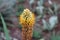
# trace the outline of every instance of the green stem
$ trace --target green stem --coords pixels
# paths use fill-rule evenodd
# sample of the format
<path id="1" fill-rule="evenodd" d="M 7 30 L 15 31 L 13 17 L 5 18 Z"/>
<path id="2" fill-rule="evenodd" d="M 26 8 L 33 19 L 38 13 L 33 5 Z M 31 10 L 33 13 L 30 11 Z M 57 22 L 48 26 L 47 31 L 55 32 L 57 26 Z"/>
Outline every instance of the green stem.
<path id="1" fill-rule="evenodd" d="M 5 32 L 6 40 L 10 40 L 10 38 L 8 30 L 5 22 L 3 17 L 1 13 L 0 14 L 3 26 L 4 32 Z"/>

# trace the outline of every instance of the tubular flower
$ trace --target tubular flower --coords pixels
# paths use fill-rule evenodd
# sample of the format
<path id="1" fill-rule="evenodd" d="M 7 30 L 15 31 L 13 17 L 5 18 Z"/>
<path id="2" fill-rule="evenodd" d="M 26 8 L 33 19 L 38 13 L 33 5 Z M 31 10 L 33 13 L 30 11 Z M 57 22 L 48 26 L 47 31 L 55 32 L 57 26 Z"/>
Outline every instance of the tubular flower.
<path id="1" fill-rule="evenodd" d="M 31 10 L 25 9 L 24 10 L 20 16 L 19 21 L 20 19 L 20 23 L 22 26 L 22 40 L 31 40 L 33 31 L 33 26 L 35 22 L 35 17 L 33 13 L 31 12 L 29 11 Z"/>

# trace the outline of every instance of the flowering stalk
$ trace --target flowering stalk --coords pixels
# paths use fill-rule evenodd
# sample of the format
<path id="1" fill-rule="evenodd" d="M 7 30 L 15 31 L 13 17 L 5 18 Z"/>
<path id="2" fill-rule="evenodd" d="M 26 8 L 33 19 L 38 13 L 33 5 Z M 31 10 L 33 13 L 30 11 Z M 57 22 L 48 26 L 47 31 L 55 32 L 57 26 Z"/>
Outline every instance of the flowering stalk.
<path id="1" fill-rule="evenodd" d="M 21 13 L 19 20 L 20 18 L 20 22 L 22 26 L 22 40 L 31 40 L 33 31 L 33 26 L 35 22 L 35 17 L 33 13 L 31 12 L 29 11 L 31 10 L 25 9 L 24 10 L 22 14 Z"/>

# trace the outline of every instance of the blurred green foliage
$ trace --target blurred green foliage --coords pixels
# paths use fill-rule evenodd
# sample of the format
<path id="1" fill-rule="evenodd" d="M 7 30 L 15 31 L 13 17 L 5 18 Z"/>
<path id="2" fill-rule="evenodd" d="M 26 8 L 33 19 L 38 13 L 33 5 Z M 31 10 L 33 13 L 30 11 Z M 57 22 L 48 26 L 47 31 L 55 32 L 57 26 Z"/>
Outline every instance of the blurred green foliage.
<path id="1" fill-rule="evenodd" d="M 51 40 L 60 40 L 60 36 L 56 35 L 57 36 L 51 36 Z"/>
<path id="2" fill-rule="evenodd" d="M 51 35 L 51 39 L 49 40 L 60 40 L 60 35 L 55 35 L 55 33 L 54 31 Z"/>
<path id="3" fill-rule="evenodd" d="M 42 35 L 37 31 L 33 31 L 33 38 L 39 39 L 39 37 L 40 39 Z"/>
<path id="4" fill-rule="evenodd" d="M 4 31 L 6 38 L 6 40 L 10 40 L 9 32 L 8 31 L 7 26 L 1 13 L 0 12 L 1 19 L 3 26 Z"/>
<path id="5" fill-rule="evenodd" d="M 24 10 L 24 6 L 25 5 L 21 4 L 17 6 L 17 10 L 18 9 L 16 13 L 17 16 L 19 16 L 22 12 Z M 26 0 L 18 0 L 19 3 L 22 3 Z"/>
<path id="6" fill-rule="evenodd" d="M 26 0 L 17 0 L 21 3 L 22 3 Z"/>
<path id="7" fill-rule="evenodd" d="M 2 4 L 2 0 L 0 0 L 0 6 Z"/>
<path id="8" fill-rule="evenodd" d="M 19 5 L 18 8 L 16 15 L 18 16 L 23 12 L 24 8 L 24 6 L 23 5 Z"/>

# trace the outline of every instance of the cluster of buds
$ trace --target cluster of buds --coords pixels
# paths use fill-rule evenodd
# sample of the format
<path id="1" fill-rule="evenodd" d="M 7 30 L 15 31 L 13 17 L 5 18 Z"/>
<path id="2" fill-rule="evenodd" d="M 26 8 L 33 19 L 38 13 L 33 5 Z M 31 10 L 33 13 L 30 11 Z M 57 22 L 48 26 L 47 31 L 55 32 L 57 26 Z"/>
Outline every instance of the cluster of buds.
<path id="1" fill-rule="evenodd" d="M 35 22 L 35 15 L 28 9 L 24 9 L 24 10 L 20 16 L 19 21 L 20 19 L 20 23 L 22 26 L 22 40 L 31 40 L 32 38 L 33 30 L 33 26 Z"/>

